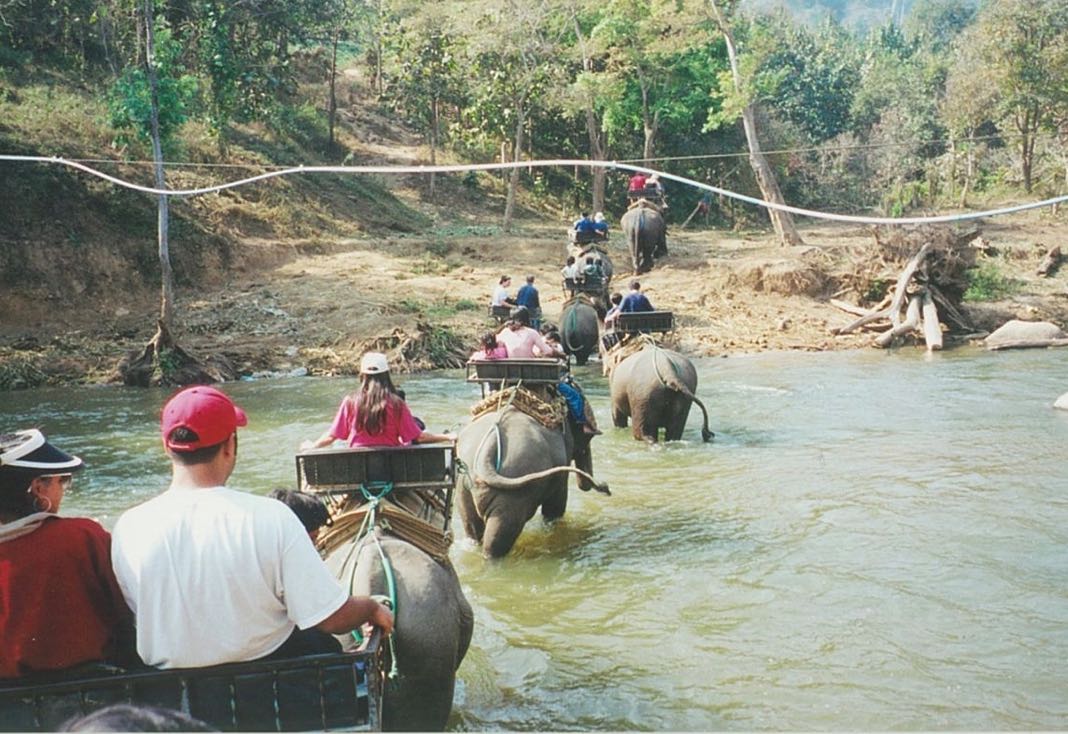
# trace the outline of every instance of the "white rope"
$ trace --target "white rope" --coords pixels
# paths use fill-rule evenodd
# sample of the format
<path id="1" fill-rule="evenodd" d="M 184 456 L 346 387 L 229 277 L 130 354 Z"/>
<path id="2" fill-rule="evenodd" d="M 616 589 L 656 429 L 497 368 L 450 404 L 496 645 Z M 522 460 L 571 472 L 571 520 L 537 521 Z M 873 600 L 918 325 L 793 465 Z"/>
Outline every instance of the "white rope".
<path id="1" fill-rule="evenodd" d="M 870 217 L 824 212 L 770 202 L 657 170 L 620 162 L 577 159 L 560 159 L 498 163 L 424 166 L 301 166 L 272 171 L 218 185 L 192 189 L 157 189 L 140 185 L 105 173 L 75 161 L 59 157 L 25 156 L 0 154 L 0 161 L 45 163 L 63 165 L 83 171 L 119 186 L 149 194 L 176 197 L 189 197 L 218 192 L 281 176 L 314 173 L 353 174 L 415 174 L 505 170 L 527 167 L 582 167 L 625 170 L 657 175 L 661 178 L 755 205 L 811 218 L 850 223 L 901 225 L 952 223 L 1021 212 L 1068 202 L 1068 195 L 997 209 L 959 214 L 919 217 Z"/>

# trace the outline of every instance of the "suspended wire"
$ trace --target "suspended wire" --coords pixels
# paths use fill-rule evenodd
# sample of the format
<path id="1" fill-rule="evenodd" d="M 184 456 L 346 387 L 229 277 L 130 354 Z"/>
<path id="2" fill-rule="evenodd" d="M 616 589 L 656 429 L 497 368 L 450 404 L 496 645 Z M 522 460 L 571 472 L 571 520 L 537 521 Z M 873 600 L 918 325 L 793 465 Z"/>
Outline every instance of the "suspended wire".
<path id="1" fill-rule="evenodd" d="M 148 194 L 173 197 L 190 197 L 219 192 L 282 176 L 321 173 L 346 174 L 378 174 L 391 175 L 510 170 L 514 168 L 583 167 L 640 172 L 648 175 L 657 174 L 660 178 L 765 208 L 817 219 L 862 224 L 910 225 L 951 223 L 1021 212 L 1068 202 L 1068 195 L 996 209 L 958 214 L 920 217 L 873 217 L 830 213 L 766 201 L 680 176 L 645 167 L 614 161 L 599 161 L 580 159 L 560 159 L 495 163 L 427 166 L 300 166 L 270 171 L 246 178 L 212 186 L 188 189 L 157 189 L 137 184 L 105 173 L 78 162 L 58 157 L 6 155 L 0 154 L 0 161 L 39 163 L 68 166 L 126 188 Z"/>
<path id="2" fill-rule="evenodd" d="M 969 142 L 979 142 L 1020 137 L 1020 133 L 1007 133 L 950 139 L 941 139 L 885 142 L 879 143 L 860 143 L 849 145 L 826 145 L 775 149 L 762 151 L 766 155 L 778 155 L 815 152 L 832 154 L 844 151 L 889 148 Z M 221 163 L 178 161 L 163 161 L 164 166 L 170 168 L 198 168 L 280 170 L 288 170 L 290 166 L 260 163 Z M 714 159 L 747 158 L 750 154 L 746 152 L 727 152 L 723 153 L 697 154 L 682 156 L 667 156 L 647 158 L 637 158 L 617 159 L 617 163 L 646 163 Z M 63 160 L 92 165 L 154 166 L 156 161 L 143 159 L 123 160 L 111 158 L 63 158 Z M 1057 136 L 1052 133 L 1040 133 L 1033 136 L 1037 138 L 1053 138 Z"/>

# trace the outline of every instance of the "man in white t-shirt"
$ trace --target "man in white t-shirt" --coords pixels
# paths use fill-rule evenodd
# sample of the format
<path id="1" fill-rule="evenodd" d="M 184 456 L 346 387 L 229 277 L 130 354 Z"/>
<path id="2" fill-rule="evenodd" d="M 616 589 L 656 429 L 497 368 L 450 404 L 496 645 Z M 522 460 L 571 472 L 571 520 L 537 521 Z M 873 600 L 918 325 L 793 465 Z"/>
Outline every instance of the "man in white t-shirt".
<path id="1" fill-rule="evenodd" d="M 172 462 L 172 484 L 166 492 L 123 513 L 112 534 L 112 563 L 123 595 L 135 615 L 138 651 L 145 663 L 163 668 L 198 667 L 240 661 L 339 651 L 334 635 L 348 632 L 368 622 L 390 633 L 393 623 L 391 611 L 369 597 L 349 597 L 324 564 L 296 515 L 280 501 L 225 488 L 237 460 L 237 428 L 247 424 L 247 416 L 224 393 L 212 387 L 198 386 L 179 391 L 162 410 L 161 429 L 165 448 Z"/>

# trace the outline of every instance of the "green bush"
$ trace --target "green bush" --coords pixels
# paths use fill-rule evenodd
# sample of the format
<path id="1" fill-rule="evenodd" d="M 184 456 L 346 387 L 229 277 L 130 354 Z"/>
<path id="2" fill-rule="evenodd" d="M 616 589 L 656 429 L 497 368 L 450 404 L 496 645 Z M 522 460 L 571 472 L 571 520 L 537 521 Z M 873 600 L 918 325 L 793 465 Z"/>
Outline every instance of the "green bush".
<path id="1" fill-rule="evenodd" d="M 963 299 L 971 302 L 999 300 L 1018 291 L 1018 285 L 1012 280 L 1003 275 L 994 262 L 986 262 L 969 271 L 969 284 L 964 294 Z"/>

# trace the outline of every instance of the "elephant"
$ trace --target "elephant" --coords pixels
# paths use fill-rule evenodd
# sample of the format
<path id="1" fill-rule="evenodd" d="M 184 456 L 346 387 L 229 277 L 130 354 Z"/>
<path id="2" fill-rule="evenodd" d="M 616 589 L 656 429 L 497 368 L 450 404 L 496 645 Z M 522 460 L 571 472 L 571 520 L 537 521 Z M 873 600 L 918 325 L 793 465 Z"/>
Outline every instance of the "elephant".
<path id="1" fill-rule="evenodd" d="M 562 345 L 566 353 L 574 355 L 578 365 L 585 365 L 591 353 L 597 351 L 599 335 L 599 322 L 598 313 L 594 305 L 587 299 L 580 296 L 570 300 L 564 305 L 560 319 L 560 331 Z"/>
<path id="2" fill-rule="evenodd" d="M 652 344 L 647 344 L 641 350 L 623 358 L 619 363 L 613 366 L 607 360 L 606 368 L 609 372 L 613 424 L 618 428 L 625 428 L 630 418 L 634 439 L 657 442 L 660 427 L 665 429 L 665 441 L 681 440 L 692 402 L 696 403 L 703 412 L 702 439 L 707 442 L 715 435 L 708 429 L 708 416 L 706 408 L 696 396 L 697 374 L 692 362 L 685 356 Z"/>
<path id="3" fill-rule="evenodd" d="M 463 593 L 457 574 L 448 560 L 438 561 L 411 543 L 376 528 L 358 539 L 354 537 L 328 554 L 326 562 L 351 595 L 389 595 L 391 578 L 395 586 L 395 625 L 392 648 L 396 677 L 392 673 L 385 683 L 383 698 L 383 728 L 387 731 L 444 731 L 451 711 L 457 670 L 469 647 L 474 623 L 472 608 Z M 351 638 L 345 641 L 346 650 L 355 647 L 355 642 Z M 388 559 L 389 571 L 383 566 L 383 558 Z"/>
<path id="4" fill-rule="evenodd" d="M 522 529 L 540 507 L 543 518 L 548 522 L 562 517 L 566 509 L 568 494 L 568 473 L 578 474 L 580 490 L 594 489 L 609 494 L 607 485 L 598 484 L 592 476 L 591 434 L 573 431 L 567 419 L 560 428 L 550 428 L 514 406 L 506 405 L 503 409 L 483 414 L 462 429 L 457 437 L 457 454 L 466 469 L 458 473 L 457 503 L 465 534 L 480 544 L 484 555 L 490 558 L 501 558 L 511 550 Z"/>
<path id="5" fill-rule="evenodd" d="M 627 240 L 632 260 L 635 275 L 652 270 L 654 258 L 667 255 L 666 238 L 666 223 L 660 211 L 653 207 L 639 204 L 625 213 L 621 221 L 621 227 Z"/>

